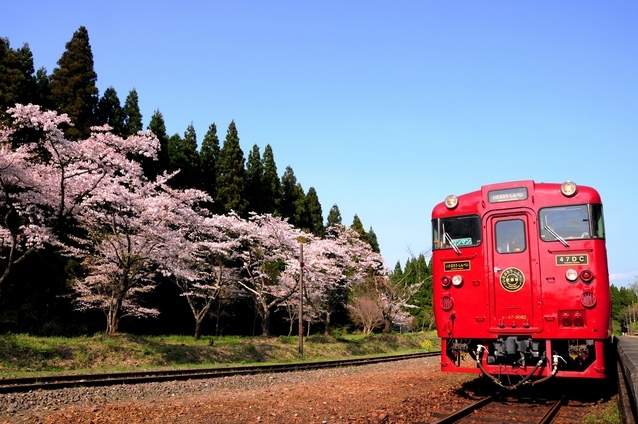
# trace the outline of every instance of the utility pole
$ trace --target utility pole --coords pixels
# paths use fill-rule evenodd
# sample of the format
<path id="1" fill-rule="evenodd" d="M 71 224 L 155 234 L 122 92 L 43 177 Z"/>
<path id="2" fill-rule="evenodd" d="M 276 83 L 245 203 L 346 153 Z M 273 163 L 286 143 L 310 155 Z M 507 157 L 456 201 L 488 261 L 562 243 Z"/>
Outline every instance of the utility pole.
<path id="1" fill-rule="evenodd" d="M 300 270 L 299 287 L 299 300 L 298 323 L 298 355 L 299 359 L 303 359 L 303 294 L 303 273 L 304 269 L 303 254 L 303 243 L 304 242 L 300 241 L 300 249 L 299 266 Z"/>

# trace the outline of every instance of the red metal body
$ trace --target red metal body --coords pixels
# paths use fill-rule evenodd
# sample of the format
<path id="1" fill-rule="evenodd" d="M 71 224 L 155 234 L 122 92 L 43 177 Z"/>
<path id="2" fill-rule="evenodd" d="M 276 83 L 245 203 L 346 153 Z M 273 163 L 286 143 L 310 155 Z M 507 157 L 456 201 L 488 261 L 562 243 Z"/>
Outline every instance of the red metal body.
<path id="1" fill-rule="evenodd" d="M 433 237 L 432 271 L 433 275 L 433 302 L 438 335 L 442 340 L 441 369 L 446 372 L 485 373 L 493 376 L 564 377 L 603 378 L 605 374 L 604 347 L 608 337 L 611 307 L 601 197 L 594 188 L 579 186 L 574 193 L 562 194 L 560 184 L 536 183 L 532 181 L 518 181 L 483 186 L 481 190 L 458 196 L 456 205 L 450 208 L 445 201 L 435 206 L 432 213 Z"/>

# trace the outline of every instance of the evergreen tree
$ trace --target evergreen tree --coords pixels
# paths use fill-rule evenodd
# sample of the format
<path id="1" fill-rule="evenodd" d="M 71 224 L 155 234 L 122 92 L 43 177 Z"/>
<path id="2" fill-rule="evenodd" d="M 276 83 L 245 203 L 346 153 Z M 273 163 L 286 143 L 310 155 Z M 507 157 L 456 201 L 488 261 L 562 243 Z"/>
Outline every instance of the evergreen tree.
<path id="1" fill-rule="evenodd" d="M 201 169 L 202 177 L 202 189 L 206 191 L 215 201 L 211 208 L 218 213 L 223 213 L 223 206 L 217 202 L 217 185 L 218 163 L 220 152 L 220 146 L 217 132 L 216 123 L 211 123 L 203 139 L 200 150 Z"/>
<path id="2" fill-rule="evenodd" d="M 124 112 L 121 106 L 120 101 L 115 89 L 111 86 L 105 90 L 104 94 L 98 102 L 96 110 L 96 119 L 95 124 L 100 125 L 107 124 L 113 128 L 112 132 L 117 135 L 122 136 L 123 126 L 123 116 Z"/>
<path id="3" fill-rule="evenodd" d="M 325 228 L 323 222 L 322 209 L 316 191 L 314 187 L 310 187 L 305 199 L 305 207 L 308 218 L 307 220 L 309 224 L 307 230 L 318 237 L 323 237 L 325 234 Z"/>
<path id="4" fill-rule="evenodd" d="M 3 115 L 8 107 L 13 107 L 17 103 L 26 104 L 31 103 L 35 103 L 37 86 L 33 75 L 34 69 L 32 52 L 26 42 L 22 48 L 15 50 L 11 49 L 8 38 L 0 38 L 0 115 Z"/>
<path id="5" fill-rule="evenodd" d="M 392 273 L 391 276 L 392 281 L 397 282 L 405 286 L 411 286 L 417 284 L 421 284 L 416 294 L 412 297 L 411 302 L 417 308 L 411 308 L 410 313 L 415 317 L 415 328 L 421 331 L 430 330 L 434 324 L 434 319 L 432 303 L 432 280 L 431 269 L 422 253 L 417 259 L 413 257 L 406 262 L 405 271 L 402 273 Z"/>
<path id="6" fill-rule="evenodd" d="M 244 218 L 247 214 L 247 202 L 245 196 L 246 185 L 245 172 L 245 162 L 244 155 L 239 143 L 239 138 L 234 119 L 229 125 L 224 143 L 220 152 L 217 181 L 218 198 L 226 213 L 232 210 Z"/>
<path id="7" fill-rule="evenodd" d="M 265 189 L 264 182 L 264 165 L 261 158 L 259 147 L 255 144 L 249 153 L 246 165 L 246 198 L 248 202 L 248 210 L 261 214 L 267 212 L 263 201 Z"/>
<path id="8" fill-rule="evenodd" d="M 354 230 L 358 233 L 362 241 L 369 242 L 367 233 L 366 232 L 360 219 L 357 214 L 355 214 L 353 220 L 351 227 Z"/>
<path id="9" fill-rule="evenodd" d="M 125 101 L 124 108 L 124 137 L 136 134 L 143 129 L 142 118 L 138 103 L 138 95 L 135 89 L 132 89 L 129 93 Z"/>
<path id="10" fill-rule="evenodd" d="M 157 137 L 160 143 L 160 150 L 158 153 L 157 161 L 145 162 L 145 175 L 153 180 L 158 175 L 169 169 L 170 166 L 168 149 L 169 139 L 166 130 L 165 122 L 163 116 L 159 110 L 156 110 L 151 117 L 149 124 L 147 128 L 149 130 Z"/>
<path id="11" fill-rule="evenodd" d="M 391 276 L 396 279 L 401 279 L 403 276 L 403 269 L 402 269 L 400 261 L 397 261 L 397 262 L 393 271 L 392 272 Z"/>
<path id="12" fill-rule="evenodd" d="M 54 109 L 53 104 L 51 101 L 52 96 L 49 77 L 45 68 L 41 66 L 36 72 L 35 77 L 35 81 L 36 91 L 33 103 L 41 106 L 45 109 L 49 110 Z"/>
<path id="13" fill-rule="evenodd" d="M 199 154 L 197 150 L 197 144 L 196 133 L 192 122 L 187 128 L 182 139 L 177 133 L 169 138 L 168 148 L 169 158 L 169 171 L 181 170 L 170 182 L 171 186 L 178 188 L 198 188 L 201 184 L 200 177 L 200 163 Z"/>
<path id="14" fill-rule="evenodd" d="M 372 228 L 371 226 L 370 229 L 367 234 L 368 240 L 369 243 L 372 249 L 375 253 L 380 253 L 380 248 L 378 242 L 377 237 Z"/>
<path id="15" fill-rule="evenodd" d="M 67 113 L 74 125 L 66 131 L 69 138 L 76 139 L 89 137 L 91 127 L 94 123 L 94 113 L 98 100 L 98 90 L 96 86 L 97 76 L 94 70 L 93 57 L 86 28 L 82 25 L 74 34 L 72 38 L 66 45 L 66 49 L 57 63 L 59 67 L 54 69 L 50 82 L 53 104 L 60 113 Z"/>
<path id="16" fill-rule="evenodd" d="M 269 143 L 264 150 L 263 159 L 264 169 L 263 182 L 264 186 L 263 201 L 263 206 L 264 212 L 273 214 L 274 215 L 281 215 L 281 209 L 280 211 L 282 192 L 281 182 L 279 178 L 273 152 Z"/>
<path id="17" fill-rule="evenodd" d="M 327 226 L 329 227 L 333 226 L 337 224 L 341 225 L 342 223 L 342 217 L 339 209 L 336 203 L 331 208 L 328 215 L 327 220 Z"/>
<path id="18" fill-rule="evenodd" d="M 310 224 L 308 212 L 306 206 L 306 195 L 300 183 L 297 183 L 294 190 L 295 193 L 294 196 L 296 199 L 294 204 L 295 208 L 295 212 L 294 216 L 291 221 L 297 228 L 306 229 L 306 230 L 310 228 Z"/>
<path id="19" fill-rule="evenodd" d="M 301 186 L 298 182 L 291 166 L 287 166 L 285 171 L 281 179 L 282 194 L 281 207 L 281 213 L 283 217 L 288 218 L 290 223 L 294 226 L 300 228 L 308 227 L 310 223 L 304 222 L 305 214 L 305 195 Z"/>

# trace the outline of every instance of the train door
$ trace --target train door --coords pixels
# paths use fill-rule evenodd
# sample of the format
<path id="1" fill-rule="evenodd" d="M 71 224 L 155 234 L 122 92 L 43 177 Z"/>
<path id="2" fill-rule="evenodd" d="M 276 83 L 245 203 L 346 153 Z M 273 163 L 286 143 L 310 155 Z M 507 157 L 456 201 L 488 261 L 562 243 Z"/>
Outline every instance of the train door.
<path id="1" fill-rule="evenodd" d="M 535 219 L 525 211 L 516 214 L 498 215 L 493 215 L 487 219 L 487 229 L 491 235 L 488 239 L 487 247 L 490 260 L 490 330 L 499 333 L 523 333 L 539 331 L 542 324 L 540 318 L 540 288 L 535 285 L 535 250 L 538 244 L 530 236 L 534 231 L 529 230 Z"/>

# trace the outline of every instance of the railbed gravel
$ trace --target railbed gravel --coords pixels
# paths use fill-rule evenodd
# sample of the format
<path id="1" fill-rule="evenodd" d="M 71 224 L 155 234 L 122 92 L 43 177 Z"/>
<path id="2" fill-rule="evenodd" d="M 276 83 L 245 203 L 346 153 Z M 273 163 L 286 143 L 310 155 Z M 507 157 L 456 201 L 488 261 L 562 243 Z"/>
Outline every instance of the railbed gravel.
<path id="1" fill-rule="evenodd" d="M 334 424 L 409 424 L 420 422 L 431 422 L 494 391 L 494 385 L 474 375 L 441 372 L 438 356 L 351 367 L 280 373 L 271 373 L 171 382 L 76 388 L 57 390 L 38 390 L 26 393 L 0 395 L 0 423 L 59 424 L 163 423 L 180 424 L 210 423 L 221 424 L 249 423 L 254 424 Z M 613 399 L 605 395 L 596 395 L 592 399 L 585 400 L 578 409 L 584 414 L 606 408 Z M 569 418 L 556 417 L 559 424 L 581 422 L 582 418 L 575 421 L 573 407 Z"/>
<path id="2" fill-rule="evenodd" d="M 22 393 L 7 394 L 0 398 L 0 413 L 13 413 L 34 410 L 54 410 L 62 405 L 78 404 L 82 403 L 96 406 L 101 404 L 119 401 L 135 401 L 148 399 L 172 397 L 184 394 L 198 393 L 222 389 L 240 389 L 265 387 L 275 383 L 292 384 L 320 379 L 327 379 L 345 375 L 353 375 L 365 371 L 362 365 L 357 367 L 324 369 L 301 372 L 288 372 L 282 373 L 245 375 L 195 380 L 160 382 L 133 384 L 124 384 L 102 387 L 86 387 L 68 388 L 56 390 L 39 390 Z M 398 363 L 386 364 L 385 368 L 390 368 Z"/>
<path id="3" fill-rule="evenodd" d="M 16 393 L 0 395 L 0 423 L 19 422 L 41 422 L 37 418 L 44 417 L 48 414 L 63 411 L 73 407 L 86 408 L 95 411 L 108 404 L 168 401 L 187 395 L 199 394 L 203 396 L 223 390 L 232 392 L 266 388 L 274 385 L 291 386 L 349 378 L 364 374 L 373 373 L 385 375 L 410 368 L 419 368 L 426 364 L 433 368 L 438 361 L 438 357 L 434 357 L 341 368 L 333 368 L 296 372 L 272 373 L 180 381 L 134 384 L 122 384 L 104 387 L 82 387 L 53 390 L 37 390 L 24 393 Z"/>

